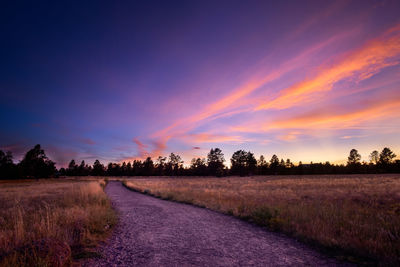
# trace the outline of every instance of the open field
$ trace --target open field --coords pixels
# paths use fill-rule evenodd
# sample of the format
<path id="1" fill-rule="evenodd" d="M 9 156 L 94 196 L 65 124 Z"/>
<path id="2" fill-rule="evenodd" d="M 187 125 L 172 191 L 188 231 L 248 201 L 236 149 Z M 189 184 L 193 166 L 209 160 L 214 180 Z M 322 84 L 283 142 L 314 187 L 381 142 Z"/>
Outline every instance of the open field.
<path id="1" fill-rule="evenodd" d="M 359 262 L 361 258 L 370 259 L 366 262 L 378 262 L 382 264 L 400 264 L 400 175 L 395 175 L 359 175 L 337 176 L 281 176 L 259 177 L 199 178 L 134 178 L 125 180 L 125 184 L 132 189 L 163 198 L 197 205 L 250 220 L 274 230 L 284 232 L 290 235 L 326 248 L 338 255 L 346 255 L 346 259 L 352 259 L 350 255 L 355 255 L 354 260 Z"/>
<path id="2" fill-rule="evenodd" d="M 54 179 L 35 181 L 0 181 L 0 266 L 61 266 L 73 264 L 81 258 L 95 256 L 94 248 L 100 240 L 104 239 L 112 226 L 116 223 L 117 217 L 111 206 L 110 202 L 103 190 L 105 180 L 89 181 L 66 180 Z"/>

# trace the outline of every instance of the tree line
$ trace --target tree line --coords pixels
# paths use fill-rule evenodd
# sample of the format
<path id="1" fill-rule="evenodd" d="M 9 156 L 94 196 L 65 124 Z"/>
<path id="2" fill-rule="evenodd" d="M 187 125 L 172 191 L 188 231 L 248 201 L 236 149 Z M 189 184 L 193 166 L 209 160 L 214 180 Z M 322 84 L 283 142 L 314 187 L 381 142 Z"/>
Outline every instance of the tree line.
<path id="1" fill-rule="evenodd" d="M 206 158 L 193 158 L 188 167 L 184 167 L 184 162 L 178 154 L 172 153 L 167 157 L 160 156 L 155 160 L 148 156 L 145 160 L 135 160 L 131 162 L 115 163 L 110 162 L 105 166 L 97 159 L 93 165 L 89 165 L 83 160 L 78 164 L 72 159 L 67 168 L 56 169 L 55 163 L 48 158 L 40 145 L 36 145 L 33 149 L 29 150 L 18 164 L 14 164 L 12 153 L 0 151 L 0 178 L 4 179 L 21 178 L 42 178 L 66 176 L 181 176 L 214 176 L 218 177 L 232 175 L 244 176 L 253 175 L 280 175 L 327 174 L 370 173 L 400 173 L 400 160 L 394 160 L 396 155 L 391 149 L 386 147 L 380 152 L 373 150 L 369 156 L 369 162 L 361 161 L 361 156 L 355 148 L 350 151 L 346 164 L 337 165 L 329 162 L 304 164 L 300 161 L 297 166 L 288 159 L 280 159 L 274 154 L 269 161 L 262 154 L 257 160 L 251 151 L 239 150 L 234 152 L 230 160 L 230 168 L 226 167 L 224 155 L 221 149 L 217 148 L 211 149 Z"/>

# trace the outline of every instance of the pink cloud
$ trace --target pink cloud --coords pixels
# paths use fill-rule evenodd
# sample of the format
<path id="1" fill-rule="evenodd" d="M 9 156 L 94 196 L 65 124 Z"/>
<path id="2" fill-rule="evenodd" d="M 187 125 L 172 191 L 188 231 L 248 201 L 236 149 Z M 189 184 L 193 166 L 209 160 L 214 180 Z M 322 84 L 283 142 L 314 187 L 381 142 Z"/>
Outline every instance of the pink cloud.
<path id="1" fill-rule="evenodd" d="M 302 105 L 306 102 L 312 101 L 316 97 L 321 97 L 315 94 L 332 90 L 335 83 L 345 79 L 354 79 L 358 81 L 367 79 L 379 72 L 383 69 L 390 66 L 398 65 L 400 61 L 398 57 L 400 54 L 400 25 L 396 25 L 377 38 L 371 40 L 361 47 L 345 55 L 342 59 L 331 65 L 321 66 L 317 74 L 312 78 L 301 81 L 281 91 L 280 95 L 275 99 L 266 101 L 258 105 L 254 110 L 273 109 L 285 109 L 297 105 Z"/>

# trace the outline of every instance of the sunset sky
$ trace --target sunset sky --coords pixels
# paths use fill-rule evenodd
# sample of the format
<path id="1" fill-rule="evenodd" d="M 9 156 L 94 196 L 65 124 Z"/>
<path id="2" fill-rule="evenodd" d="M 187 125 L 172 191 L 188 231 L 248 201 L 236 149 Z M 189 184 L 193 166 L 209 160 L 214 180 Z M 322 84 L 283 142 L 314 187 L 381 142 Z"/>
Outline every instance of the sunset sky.
<path id="1" fill-rule="evenodd" d="M 101 4 L 97 1 L 62 2 L 58 1 L 11 1 L 0 8 L 0 58 L 0 149 L 12 151 L 17 162 L 28 149 L 39 143 L 58 167 L 65 166 L 73 158 L 79 162 L 83 159 L 91 165 L 96 158 L 103 163 L 128 161 L 177 153 L 188 163 L 192 157 L 205 157 L 210 148 L 220 147 L 228 161 L 234 151 L 241 149 L 253 151 L 257 158 L 262 154 L 269 160 L 273 154 L 297 162 L 344 162 L 352 148 L 357 148 L 366 162 L 370 152 L 387 146 L 400 155 L 400 1 L 205 1 L 108 1 Z"/>

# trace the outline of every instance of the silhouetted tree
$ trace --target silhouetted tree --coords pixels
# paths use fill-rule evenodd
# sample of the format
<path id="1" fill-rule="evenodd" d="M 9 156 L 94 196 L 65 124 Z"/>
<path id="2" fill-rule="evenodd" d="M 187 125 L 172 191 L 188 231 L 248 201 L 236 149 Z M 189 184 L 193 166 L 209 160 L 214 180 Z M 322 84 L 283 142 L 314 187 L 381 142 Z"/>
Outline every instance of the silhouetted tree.
<path id="1" fill-rule="evenodd" d="M 283 158 L 279 161 L 281 162 L 278 164 L 282 167 L 285 167 L 285 162 Z"/>
<path id="2" fill-rule="evenodd" d="M 132 164 L 132 174 L 136 176 L 139 175 L 143 175 L 142 168 L 142 162 L 139 160 L 134 160 Z"/>
<path id="3" fill-rule="evenodd" d="M 5 153 L 4 152 L 0 150 L 0 178 L 3 179 L 10 179 L 15 178 L 18 176 L 17 169 L 14 163 L 13 162 L 13 157 L 11 152 L 9 151 Z"/>
<path id="4" fill-rule="evenodd" d="M 294 164 L 289 160 L 291 159 L 287 159 L 285 163 L 285 168 L 289 169 L 294 167 Z"/>
<path id="5" fill-rule="evenodd" d="M 239 150 L 235 152 L 234 152 L 231 158 L 231 173 L 234 174 L 238 174 L 242 176 L 245 174 L 246 163 L 247 157 L 247 152 L 243 150 Z"/>
<path id="6" fill-rule="evenodd" d="M 156 161 L 155 168 L 156 175 L 165 175 L 166 161 L 167 160 L 166 157 L 159 156 Z"/>
<path id="7" fill-rule="evenodd" d="M 143 175 L 148 176 L 150 176 L 154 174 L 154 165 L 152 160 L 151 157 L 147 157 L 145 161 L 143 163 Z"/>
<path id="8" fill-rule="evenodd" d="M 392 161 L 396 156 L 397 155 L 393 153 L 390 148 L 385 147 L 381 152 L 379 156 L 379 163 L 382 165 L 387 165 L 391 163 Z"/>
<path id="9" fill-rule="evenodd" d="M 113 164 L 114 163 L 110 162 L 107 164 L 107 168 L 106 172 L 108 176 L 112 176 L 113 170 Z"/>
<path id="10" fill-rule="evenodd" d="M 24 177 L 45 178 L 54 176 L 55 172 L 56 172 L 55 163 L 47 158 L 44 151 L 39 144 L 32 149 L 27 152 L 23 159 L 20 163 L 19 166 Z"/>
<path id="11" fill-rule="evenodd" d="M 183 162 L 180 156 L 176 154 L 172 153 L 169 156 L 167 164 L 167 171 L 169 175 L 179 175 L 183 168 Z"/>
<path id="12" fill-rule="evenodd" d="M 123 175 L 122 170 L 120 165 L 116 163 L 111 163 L 111 162 L 107 165 L 107 169 L 106 171 L 107 175 L 112 176 L 119 176 Z"/>
<path id="13" fill-rule="evenodd" d="M 245 150 L 239 150 L 235 152 L 234 152 L 231 158 L 231 173 L 234 174 L 238 174 L 241 176 L 247 175 L 254 172 L 257 162 L 253 154 L 254 153 L 243 151 Z"/>
<path id="14" fill-rule="evenodd" d="M 81 176 L 85 176 L 89 175 L 89 166 L 84 162 L 86 161 L 82 160 L 81 163 L 78 168 L 78 175 Z"/>
<path id="15" fill-rule="evenodd" d="M 347 166 L 348 172 L 353 173 L 358 173 L 360 172 L 361 164 L 360 165 L 361 156 L 356 149 L 352 149 L 350 152 L 349 157 L 348 155 Z"/>
<path id="16" fill-rule="evenodd" d="M 370 155 L 369 154 L 370 163 L 375 164 L 377 164 L 379 160 L 379 152 L 377 150 L 373 150 L 375 151 L 372 151 Z"/>
<path id="17" fill-rule="evenodd" d="M 258 172 L 258 174 L 264 175 L 267 174 L 268 168 L 269 166 L 267 161 L 266 161 L 264 156 L 262 154 L 257 162 Z"/>
<path id="18" fill-rule="evenodd" d="M 254 158 L 254 154 L 249 151 L 247 153 L 247 164 L 248 174 L 252 174 L 251 175 L 255 173 L 257 166 L 257 161 L 255 157 Z"/>
<path id="19" fill-rule="evenodd" d="M 70 162 L 66 171 L 67 171 L 67 175 L 71 176 L 75 176 L 77 175 L 77 171 L 78 167 L 74 159 L 73 158 Z"/>
<path id="20" fill-rule="evenodd" d="M 119 175 L 125 176 L 127 172 L 127 165 L 125 161 L 124 161 L 121 166 L 121 174 Z"/>
<path id="21" fill-rule="evenodd" d="M 225 163 L 224 155 L 221 150 L 222 149 L 216 148 L 215 149 L 211 149 L 207 156 L 207 163 L 210 176 L 211 175 L 217 176 L 219 177 L 223 175 L 224 173 L 224 161 Z"/>
<path id="22" fill-rule="evenodd" d="M 276 174 L 279 166 L 279 159 L 275 154 L 271 157 L 270 162 L 270 168 L 272 173 L 275 174 Z"/>
<path id="23" fill-rule="evenodd" d="M 104 165 L 100 163 L 100 161 L 96 159 L 93 165 L 92 174 L 92 175 L 97 176 L 101 176 L 105 174 L 105 170 Z"/>
<path id="24" fill-rule="evenodd" d="M 123 175 L 131 176 L 132 174 L 132 166 L 131 162 L 128 162 L 126 166 L 126 174 Z"/>
<path id="25" fill-rule="evenodd" d="M 352 149 L 349 154 L 347 164 L 349 165 L 353 165 L 360 164 L 361 156 L 356 149 Z"/>
<path id="26" fill-rule="evenodd" d="M 192 175 L 201 176 L 207 175 L 207 169 L 206 160 L 203 158 L 194 158 L 191 160 L 191 164 L 189 168 L 190 172 Z"/>

